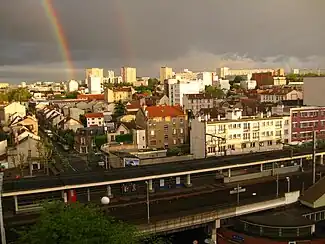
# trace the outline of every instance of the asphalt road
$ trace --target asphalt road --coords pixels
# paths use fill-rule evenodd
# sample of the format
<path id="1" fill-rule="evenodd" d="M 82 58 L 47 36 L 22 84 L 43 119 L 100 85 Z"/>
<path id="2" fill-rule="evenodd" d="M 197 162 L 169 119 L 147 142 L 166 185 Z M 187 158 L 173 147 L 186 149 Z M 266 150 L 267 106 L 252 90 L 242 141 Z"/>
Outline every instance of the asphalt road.
<path id="1" fill-rule="evenodd" d="M 52 138 L 48 137 L 46 133 L 44 133 L 42 127 L 39 131 L 39 135 L 44 138 L 50 139 L 53 145 L 53 156 L 56 162 L 56 164 L 60 164 L 59 168 L 66 172 L 72 173 L 77 172 L 83 172 L 89 170 L 87 162 L 88 161 L 77 152 L 73 149 L 68 150 L 70 151 L 65 151 L 62 147 L 57 141 Z"/>
<path id="2" fill-rule="evenodd" d="M 189 170 L 208 169 L 213 167 L 222 166 L 238 165 L 250 162 L 255 162 L 263 160 L 269 160 L 276 159 L 280 157 L 290 157 L 290 150 L 284 150 L 282 151 L 274 151 L 242 155 L 221 157 L 215 158 L 215 157 L 199 160 L 191 160 L 183 162 L 174 162 L 166 164 L 160 164 L 137 167 L 122 168 L 114 169 L 104 172 L 79 172 L 66 174 L 62 174 L 58 176 L 27 178 L 23 178 L 18 180 L 8 181 L 4 182 L 4 192 L 28 189 L 37 189 L 41 188 L 68 185 L 98 182 L 113 180 L 117 180 L 140 177 L 147 176 L 181 172 Z M 300 152 L 295 155 L 302 155 L 308 152 Z"/>

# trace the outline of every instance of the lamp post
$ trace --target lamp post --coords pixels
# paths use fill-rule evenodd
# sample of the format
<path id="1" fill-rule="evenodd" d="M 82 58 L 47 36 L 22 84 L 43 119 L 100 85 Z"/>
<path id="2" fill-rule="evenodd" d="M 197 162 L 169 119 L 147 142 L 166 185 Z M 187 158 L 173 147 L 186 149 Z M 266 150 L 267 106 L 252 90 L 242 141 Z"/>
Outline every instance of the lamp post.
<path id="1" fill-rule="evenodd" d="M 146 185 L 146 196 L 147 212 L 147 223 L 150 224 L 150 206 L 149 191 L 149 182 L 147 181 L 145 181 Z"/>
<path id="2" fill-rule="evenodd" d="M 3 181 L 3 177 L 4 173 L 2 171 L 0 174 L 0 222 L 1 236 L 1 240 L 2 244 L 6 244 L 6 238 L 4 224 L 3 217 L 2 200 L 2 195 Z"/>

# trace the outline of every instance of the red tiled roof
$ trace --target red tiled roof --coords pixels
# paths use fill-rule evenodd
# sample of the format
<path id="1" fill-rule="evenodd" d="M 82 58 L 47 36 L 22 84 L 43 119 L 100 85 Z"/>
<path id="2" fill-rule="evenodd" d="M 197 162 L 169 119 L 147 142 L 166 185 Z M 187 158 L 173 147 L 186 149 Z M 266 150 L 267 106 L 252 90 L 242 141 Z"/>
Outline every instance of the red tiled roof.
<path id="1" fill-rule="evenodd" d="M 140 100 L 135 100 L 137 101 L 132 101 L 131 104 L 127 105 L 126 108 L 129 109 L 139 109 L 141 107 L 140 102 Z"/>
<path id="2" fill-rule="evenodd" d="M 84 117 L 89 118 L 103 118 L 104 117 L 103 113 L 88 113 L 84 115 L 86 116 Z"/>
<path id="3" fill-rule="evenodd" d="M 113 90 L 115 92 L 131 92 L 132 91 L 131 87 L 114 87 Z"/>
<path id="4" fill-rule="evenodd" d="M 80 94 L 76 97 L 79 99 L 83 99 L 94 100 L 104 100 L 104 94 Z"/>
<path id="5" fill-rule="evenodd" d="M 146 110 L 148 113 L 148 117 L 152 118 L 155 117 L 171 117 L 184 116 L 184 113 L 181 107 L 177 106 L 170 106 L 164 105 L 166 106 L 151 106 L 146 108 Z"/>

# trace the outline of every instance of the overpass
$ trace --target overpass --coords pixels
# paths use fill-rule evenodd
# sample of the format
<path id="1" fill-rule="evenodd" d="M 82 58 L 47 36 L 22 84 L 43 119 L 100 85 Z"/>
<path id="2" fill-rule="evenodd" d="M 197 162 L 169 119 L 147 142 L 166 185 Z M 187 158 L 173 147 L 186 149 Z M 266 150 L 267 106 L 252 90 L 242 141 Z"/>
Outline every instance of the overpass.
<path id="1" fill-rule="evenodd" d="M 108 171 L 88 173 L 64 174 L 56 176 L 52 176 L 29 178 L 25 178 L 14 180 L 4 182 L 2 197 L 17 197 L 21 195 L 37 194 L 51 192 L 75 189 L 97 187 L 106 186 L 109 194 L 111 185 L 121 184 L 135 182 L 141 182 L 148 181 L 149 190 L 153 192 L 153 180 L 160 180 L 175 177 L 180 181 L 180 177 L 185 177 L 184 184 L 190 187 L 191 183 L 191 175 L 210 173 L 220 176 L 223 172 L 227 172 L 227 177 L 231 179 L 233 170 L 245 169 L 251 167 L 258 167 L 261 172 L 271 169 L 273 171 L 278 168 L 280 163 L 286 166 L 295 166 L 303 167 L 303 160 L 308 160 L 312 158 L 312 153 L 308 150 L 291 153 L 291 150 L 281 150 L 279 151 L 274 151 L 233 156 L 215 157 L 197 160 L 191 160 L 183 162 L 176 162 L 165 164 L 143 166 L 139 167 L 119 168 Z M 315 155 L 320 159 L 319 163 L 323 165 L 323 160 L 324 150 L 318 150 Z"/>

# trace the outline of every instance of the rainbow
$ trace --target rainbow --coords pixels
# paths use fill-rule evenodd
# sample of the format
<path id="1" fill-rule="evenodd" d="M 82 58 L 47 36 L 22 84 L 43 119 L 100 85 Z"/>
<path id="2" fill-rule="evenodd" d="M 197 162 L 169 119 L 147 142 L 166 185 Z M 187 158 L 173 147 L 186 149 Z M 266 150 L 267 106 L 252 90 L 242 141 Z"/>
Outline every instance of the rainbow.
<path id="1" fill-rule="evenodd" d="M 42 0 L 42 5 L 46 13 L 46 15 L 50 22 L 52 26 L 53 31 L 56 37 L 61 54 L 64 62 L 65 62 L 68 75 L 68 79 L 72 79 L 75 78 L 74 75 L 74 67 L 70 52 L 68 43 L 66 39 L 64 31 L 60 22 L 57 14 L 56 11 L 53 6 L 52 0 Z"/>

